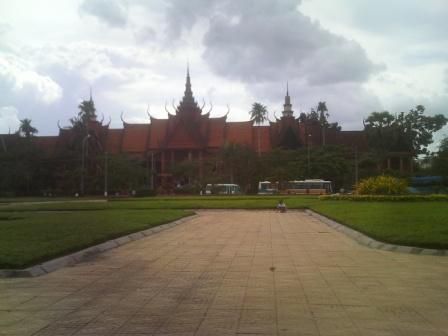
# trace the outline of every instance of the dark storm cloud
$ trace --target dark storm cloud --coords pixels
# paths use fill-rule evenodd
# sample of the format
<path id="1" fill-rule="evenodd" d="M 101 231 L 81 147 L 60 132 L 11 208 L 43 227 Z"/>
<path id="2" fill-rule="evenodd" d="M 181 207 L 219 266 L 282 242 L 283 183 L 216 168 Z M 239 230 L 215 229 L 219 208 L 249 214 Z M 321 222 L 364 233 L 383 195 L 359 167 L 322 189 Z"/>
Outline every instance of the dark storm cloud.
<path id="1" fill-rule="evenodd" d="M 128 16 L 128 10 L 127 3 L 121 0 L 117 1 L 99 0 L 84 0 L 79 9 L 80 13 L 91 15 L 97 18 L 101 21 L 111 26 L 120 27 L 125 26 L 127 22 Z"/>
<path id="2" fill-rule="evenodd" d="M 305 78 L 310 85 L 319 85 L 343 82 L 364 82 L 375 72 L 379 71 L 381 67 L 371 62 L 363 49 L 357 42 L 335 35 L 324 29 L 317 22 L 313 22 L 297 10 L 300 0 L 287 0 L 274 2 L 265 0 L 234 2 L 236 1 L 214 1 L 196 0 L 187 2 L 172 0 L 167 13 L 169 39 L 180 37 L 183 31 L 191 29 L 200 18 L 209 18 L 209 25 L 203 39 L 204 49 L 203 57 L 216 73 L 222 76 L 247 82 L 286 80 L 288 78 Z"/>

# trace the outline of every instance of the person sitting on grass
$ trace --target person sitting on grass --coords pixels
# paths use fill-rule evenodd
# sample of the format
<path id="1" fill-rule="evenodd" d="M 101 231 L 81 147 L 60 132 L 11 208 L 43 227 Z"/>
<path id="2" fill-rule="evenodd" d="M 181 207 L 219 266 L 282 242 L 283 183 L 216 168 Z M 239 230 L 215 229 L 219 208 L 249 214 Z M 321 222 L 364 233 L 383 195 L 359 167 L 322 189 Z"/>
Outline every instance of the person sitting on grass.
<path id="1" fill-rule="evenodd" d="M 278 211 L 283 213 L 286 212 L 287 209 L 286 205 L 283 200 L 279 200 L 279 201 L 276 208 L 277 208 Z"/>

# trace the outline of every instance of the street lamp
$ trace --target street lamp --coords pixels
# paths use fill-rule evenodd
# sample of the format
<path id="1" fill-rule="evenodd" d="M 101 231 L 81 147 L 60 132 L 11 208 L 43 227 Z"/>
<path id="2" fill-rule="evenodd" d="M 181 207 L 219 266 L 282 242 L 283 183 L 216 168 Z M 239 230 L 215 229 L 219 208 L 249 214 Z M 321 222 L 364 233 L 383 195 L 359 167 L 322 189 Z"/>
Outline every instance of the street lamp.
<path id="1" fill-rule="evenodd" d="M 82 158 L 81 167 L 81 186 L 80 188 L 81 196 L 84 196 L 84 176 L 85 158 L 85 146 L 88 140 L 89 137 L 90 139 L 90 134 L 89 134 L 85 136 L 82 141 Z"/>
<path id="2" fill-rule="evenodd" d="M 108 153 L 106 150 L 105 155 L 105 161 L 104 166 L 105 164 L 104 173 L 104 197 L 108 198 Z"/>
<path id="3" fill-rule="evenodd" d="M 311 134 L 308 134 L 307 145 L 307 156 L 308 178 L 310 178 L 310 146 L 311 138 Z"/>

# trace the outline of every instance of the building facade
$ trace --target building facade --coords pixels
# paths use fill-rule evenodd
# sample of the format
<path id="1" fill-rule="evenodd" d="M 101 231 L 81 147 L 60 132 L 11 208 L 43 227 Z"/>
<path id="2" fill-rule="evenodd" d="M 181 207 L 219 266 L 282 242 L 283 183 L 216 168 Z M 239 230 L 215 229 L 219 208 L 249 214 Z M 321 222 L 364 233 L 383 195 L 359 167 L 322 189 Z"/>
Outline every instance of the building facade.
<path id="1" fill-rule="evenodd" d="M 94 150 L 114 154 L 126 154 L 146 160 L 148 168 L 152 173 L 151 182 L 152 187 L 167 187 L 175 183 L 170 172 L 170 167 L 179 162 L 191 161 L 197 163 L 199 178 L 203 182 L 203 173 L 204 161 L 214 156 L 224 145 L 233 143 L 246 146 L 261 153 L 266 153 L 275 148 L 292 149 L 307 148 L 324 144 L 349 146 L 360 152 L 369 150 L 365 131 L 345 131 L 335 128 L 322 129 L 317 121 L 302 120 L 294 115 L 288 89 L 286 94 L 281 117 L 271 121 L 266 125 L 256 126 L 252 120 L 237 122 L 227 121 L 227 114 L 221 117 L 211 117 L 210 112 L 199 106 L 193 95 L 190 75 L 187 69 L 184 95 L 176 107 L 174 114 L 168 112 L 167 118 L 163 119 L 149 115 L 149 123 L 139 124 L 125 122 L 122 117 L 123 128 L 113 129 L 99 120 L 88 120 L 88 129 L 90 136 L 87 142 L 96 144 Z M 70 128 L 61 128 L 58 136 L 39 136 L 34 138 L 37 144 L 50 156 L 74 141 L 74 131 Z M 406 168 L 401 157 L 399 165 L 401 171 Z M 389 168 L 391 164 L 390 158 L 387 162 Z"/>

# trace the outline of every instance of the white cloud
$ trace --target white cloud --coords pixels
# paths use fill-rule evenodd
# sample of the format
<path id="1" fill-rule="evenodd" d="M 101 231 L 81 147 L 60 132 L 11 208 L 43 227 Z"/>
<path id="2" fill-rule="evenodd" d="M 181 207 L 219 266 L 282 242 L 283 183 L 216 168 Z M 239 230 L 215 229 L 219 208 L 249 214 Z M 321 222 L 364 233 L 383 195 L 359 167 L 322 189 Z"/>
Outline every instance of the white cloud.
<path id="1" fill-rule="evenodd" d="M 443 0 L 415 1 L 380 6 L 367 0 L 342 0 L 336 3 L 320 0 L 249 0 L 241 1 L 219 0 L 69 0 L 62 2 L 48 0 L 32 3 L 22 0 L 0 4 L 3 19 L 0 25 L 2 62 L 9 62 L 7 67 L 0 65 L 0 106 L 14 106 L 20 118 L 30 117 L 42 134 L 57 133 L 57 119 L 63 124 L 76 113 L 79 101 L 88 96 L 89 86 L 93 86 L 94 98 L 99 112 L 112 117 L 112 126 L 121 127 L 120 112 L 125 111 L 126 119 L 144 121 L 147 103 L 155 116 L 165 117 L 164 101 L 180 100 L 183 93 L 186 61 L 190 59 L 194 93 L 200 103 L 203 97 L 213 100 L 215 116 L 225 114 L 227 102 L 231 105 L 230 120 L 246 120 L 251 105 L 255 100 L 267 104 L 271 110 L 281 111 L 285 82 L 289 80 L 295 110 L 308 110 L 319 101 L 326 101 L 333 120 L 342 122 L 345 129 L 362 127 L 362 117 L 374 110 L 407 110 L 417 103 L 423 103 L 431 111 L 441 111 L 448 87 L 445 29 Z M 371 13 L 374 20 L 360 19 Z M 402 17 L 396 10 L 403 5 Z M 392 15 L 386 13 L 390 5 Z M 49 7 L 52 15 L 45 15 Z"/>
<path id="2" fill-rule="evenodd" d="M 16 108 L 12 106 L 3 106 L 5 107 L 0 107 L 0 134 L 6 134 L 11 132 L 12 133 L 16 131 L 20 125 L 20 121 L 18 117 L 18 112 Z"/>
<path id="3" fill-rule="evenodd" d="M 101 21 L 113 27 L 121 27 L 126 25 L 128 17 L 128 7 L 125 1 L 96 0 L 84 0 L 80 7 L 80 13 L 85 14 L 91 15 L 95 17 Z"/>
<path id="4" fill-rule="evenodd" d="M 48 76 L 40 74 L 35 71 L 24 62 L 13 55 L 3 54 L 0 60 L 0 85 L 4 90 L 1 97 L 0 105 L 5 104 L 4 100 L 8 100 L 8 88 L 10 89 L 9 94 L 10 96 L 25 95 L 35 100 L 48 104 L 60 99 L 62 92 L 61 87 Z"/>

